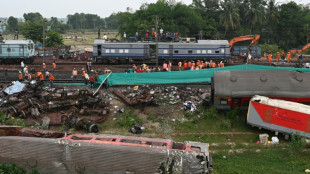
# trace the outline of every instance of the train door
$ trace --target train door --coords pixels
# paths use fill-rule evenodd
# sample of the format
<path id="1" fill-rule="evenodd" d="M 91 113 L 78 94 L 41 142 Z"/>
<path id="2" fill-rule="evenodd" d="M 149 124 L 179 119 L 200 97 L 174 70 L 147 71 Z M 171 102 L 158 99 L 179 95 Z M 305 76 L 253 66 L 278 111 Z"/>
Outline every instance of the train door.
<path id="1" fill-rule="evenodd" d="M 156 58 L 156 45 L 154 44 L 150 44 L 149 47 L 149 51 L 150 55 L 147 56 L 150 56 L 152 58 Z M 148 45 L 145 45 L 145 47 L 148 47 Z M 149 53 L 144 53 L 147 54 Z"/>
<path id="2" fill-rule="evenodd" d="M 169 45 L 169 57 L 172 58 L 173 56 L 173 45 Z"/>
<path id="3" fill-rule="evenodd" d="M 149 56 L 149 50 L 150 50 L 151 57 L 153 57 L 154 51 L 155 49 L 151 47 L 155 45 L 151 45 L 149 49 L 149 47 L 148 45 L 144 45 L 144 56 L 145 58 L 149 58 L 150 54 Z"/>
<path id="4" fill-rule="evenodd" d="M 97 45 L 97 51 L 98 57 L 101 57 L 102 52 L 101 51 L 101 45 Z"/>

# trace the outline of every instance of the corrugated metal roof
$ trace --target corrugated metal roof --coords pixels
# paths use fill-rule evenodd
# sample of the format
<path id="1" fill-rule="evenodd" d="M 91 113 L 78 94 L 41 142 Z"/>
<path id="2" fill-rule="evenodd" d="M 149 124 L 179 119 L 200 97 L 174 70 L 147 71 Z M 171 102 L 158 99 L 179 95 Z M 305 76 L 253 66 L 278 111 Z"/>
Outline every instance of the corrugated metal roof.
<path id="1" fill-rule="evenodd" d="M 33 43 L 33 41 L 31 40 L 4 40 L 4 43 L 0 43 L 3 44 L 26 44 Z"/>
<path id="2" fill-rule="evenodd" d="M 276 97 L 310 97 L 310 73 L 303 73 L 292 71 L 215 71 L 214 74 L 214 86 L 215 96 L 222 97 L 251 97 L 255 95 L 271 96 Z"/>

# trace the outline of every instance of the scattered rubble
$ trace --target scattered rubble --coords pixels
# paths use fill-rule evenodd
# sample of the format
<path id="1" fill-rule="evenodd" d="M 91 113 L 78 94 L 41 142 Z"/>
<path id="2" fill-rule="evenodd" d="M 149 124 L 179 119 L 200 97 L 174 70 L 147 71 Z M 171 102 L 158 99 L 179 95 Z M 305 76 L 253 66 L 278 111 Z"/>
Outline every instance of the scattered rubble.
<path id="1" fill-rule="evenodd" d="M 80 121 L 76 123 L 78 128 L 86 129 L 90 132 L 98 132 L 98 126 L 92 126 L 93 124 L 104 120 L 106 115 L 110 112 L 110 104 L 108 100 L 103 100 L 104 96 L 98 95 L 93 95 L 93 93 L 87 90 L 60 88 L 53 88 L 45 86 L 45 87 L 33 81 L 26 84 L 24 83 L 16 82 L 12 85 L 2 90 L 0 93 L 1 100 L 0 101 L 0 111 L 4 112 L 7 118 L 14 117 L 19 117 L 23 119 L 26 125 L 42 124 L 42 128 L 48 129 L 49 124 L 56 125 L 60 125 L 67 122 L 64 122 L 68 120 L 64 118 L 68 115 L 77 115 Z M 71 110 L 67 114 L 62 111 L 66 111 Z"/>
<path id="2" fill-rule="evenodd" d="M 168 103 L 173 105 L 182 103 L 187 109 L 187 105 L 191 105 L 189 109 L 192 111 L 196 110 L 197 105 L 203 102 L 210 103 L 211 93 L 209 90 L 197 89 L 192 89 L 191 87 L 181 88 L 174 86 L 159 86 L 151 88 L 147 85 L 139 87 L 136 86 L 132 87 L 128 86 L 126 89 L 120 90 L 114 90 L 113 93 L 121 99 L 128 105 L 133 106 L 140 105 L 142 111 L 146 105 L 152 105 L 157 106 L 163 103 Z"/>

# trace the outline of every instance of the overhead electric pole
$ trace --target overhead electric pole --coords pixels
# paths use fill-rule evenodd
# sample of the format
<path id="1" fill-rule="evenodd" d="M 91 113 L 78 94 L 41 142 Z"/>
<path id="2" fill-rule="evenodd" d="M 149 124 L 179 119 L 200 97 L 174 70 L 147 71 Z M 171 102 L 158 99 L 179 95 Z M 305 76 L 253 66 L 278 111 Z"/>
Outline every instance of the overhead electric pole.
<path id="1" fill-rule="evenodd" d="M 155 54 L 156 58 L 156 65 L 158 68 L 158 32 L 157 34 L 158 27 L 158 17 L 156 14 L 156 25 L 155 32 L 156 46 L 156 56 Z"/>

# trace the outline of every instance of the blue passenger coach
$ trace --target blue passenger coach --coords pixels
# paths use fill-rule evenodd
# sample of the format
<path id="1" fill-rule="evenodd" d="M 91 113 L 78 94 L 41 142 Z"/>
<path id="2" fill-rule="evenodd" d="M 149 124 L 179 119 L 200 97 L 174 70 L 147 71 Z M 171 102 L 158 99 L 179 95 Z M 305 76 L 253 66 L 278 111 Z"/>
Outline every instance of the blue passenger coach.
<path id="1" fill-rule="evenodd" d="M 0 42 L 0 61 L 3 62 L 19 62 L 21 61 L 30 62 L 28 63 L 33 62 L 35 54 L 35 49 L 34 44 L 32 40 L 3 40 L 3 42 Z"/>
<path id="2" fill-rule="evenodd" d="M 231 57 L 229 48 L 229 44 L 227 40 L 198 40 L 198 42 L 187 43 L 185 42 L 159 42 L 157 47 L 155 42 L 137 42 L 133 43 L 125 42 L 121 43 L 113 42 L 108 42 L 104 40 L 95 40 L 93 50 L 93 57 L 97 60 L 102 60 L 102 62 L 112 62 L 137 61 L 139 60 L 145 62 L 155 62 L 156 52 L 158 52 L 158 57 L 160 62 L 167 60 L 175 61 L 184 60 L 193 60 L 197 59 L 204 60 L 222 60 L 227 61 Z"/>

